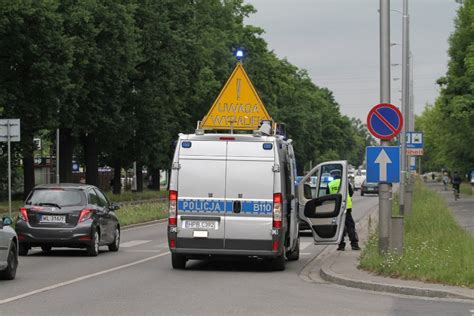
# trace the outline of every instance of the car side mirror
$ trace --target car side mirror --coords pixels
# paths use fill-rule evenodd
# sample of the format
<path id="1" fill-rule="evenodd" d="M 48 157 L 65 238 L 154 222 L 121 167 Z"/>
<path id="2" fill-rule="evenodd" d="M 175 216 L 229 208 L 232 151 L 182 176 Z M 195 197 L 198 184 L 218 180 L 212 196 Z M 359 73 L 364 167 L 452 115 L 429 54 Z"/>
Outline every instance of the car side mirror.
<path id="1" fill-rule="evenodd" d="M 109 210 L 114 211 L 120 209 L 120 206 L 118 204 L 114 203 L 110 203 Z"/>
<path id="2" fill-rule="evenodd" d="M 336 194 L 332 194 L 323 196 L 313 199 L 309 201 L 305 204 L 304 213 L 305 217 L 310 218 L 334 218 L 338 216 L 341 209 L 342 195 L 338 193 Z"/>

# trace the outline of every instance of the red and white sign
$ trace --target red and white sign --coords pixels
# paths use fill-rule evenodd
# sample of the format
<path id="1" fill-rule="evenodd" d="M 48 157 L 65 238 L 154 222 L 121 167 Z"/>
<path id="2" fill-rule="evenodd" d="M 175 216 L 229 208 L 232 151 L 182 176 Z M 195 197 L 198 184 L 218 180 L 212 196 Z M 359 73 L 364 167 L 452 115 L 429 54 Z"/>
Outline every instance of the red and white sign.
<path id="1" fill-rule="evenodd" d="M 423 154 L 423 148 L 406 148 L 406 155 L 411 156 L 422 156 Z"/>

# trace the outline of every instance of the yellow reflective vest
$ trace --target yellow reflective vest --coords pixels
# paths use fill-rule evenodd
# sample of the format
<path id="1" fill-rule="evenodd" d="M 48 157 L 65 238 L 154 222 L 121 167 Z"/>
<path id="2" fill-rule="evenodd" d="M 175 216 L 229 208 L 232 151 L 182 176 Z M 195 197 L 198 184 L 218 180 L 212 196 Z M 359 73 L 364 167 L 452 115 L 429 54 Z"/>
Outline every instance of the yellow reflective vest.
<path id="1" fill-rule="evenodd" d="M 329 191 L 330 194 L 337 194 L 340 188 L 341 179 L 335 179 L 328 183 Z M 348 193 L 347 198 L 347 209 L 352 209 L 352 199 L 350 195 Z"/>

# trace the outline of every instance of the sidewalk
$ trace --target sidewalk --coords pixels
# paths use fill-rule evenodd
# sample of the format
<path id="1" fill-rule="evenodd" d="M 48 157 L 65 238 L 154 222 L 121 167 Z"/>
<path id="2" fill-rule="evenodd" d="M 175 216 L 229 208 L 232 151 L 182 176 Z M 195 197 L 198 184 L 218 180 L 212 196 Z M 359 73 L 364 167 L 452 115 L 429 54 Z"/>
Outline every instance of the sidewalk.
<path id="1" fill-rule="evenodd" d="M 358 269 L 358 259 L 360 255 L 360 251 L 347 250 L 342 252 L 336 251 L 336 246 L 328 246 L 324 251 L 302 270 L 301 275 L 303 279 L 312 282 L 320 283 L 329 282 L 345 286 L 374 291 L 417 296 L 445 298 L 467 299 L 474 300 L 474 289 L 421 282 L 383 277 Z M 469 198 L 462 196 L 460 200 L 456 201 L 454 207 L 453 211 L 458 221 L 464 221 L 462 226 L 473 232 L 474 226 L 474 198 Z M 378 206 L 369 212 L 368 215 L 357 224 L 357 229 L 361 245 L 365 244 L 368 238 L 368 228 L 369 218 L 371 219 L 372 225 L 376 225 L 376 220 L 378 217 Z M 466 214 L 467 210 L 471 210 L 470 216 Z M 437 184 L 433 184 L 435 189 Z M 449 195 L 445 196 L 449 199 Z"/>

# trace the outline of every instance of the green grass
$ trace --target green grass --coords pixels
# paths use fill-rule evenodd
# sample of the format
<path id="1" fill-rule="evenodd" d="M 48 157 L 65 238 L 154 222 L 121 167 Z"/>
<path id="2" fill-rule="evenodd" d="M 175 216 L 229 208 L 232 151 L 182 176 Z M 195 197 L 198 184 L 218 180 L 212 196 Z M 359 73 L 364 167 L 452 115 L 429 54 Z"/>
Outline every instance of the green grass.
<path id="1" fill-rule="evenodd" d="M 390 253 L 383 256 L 378 255 L 378 233 L 372 231 L 368 242 L 360 258 L 360 267 L 367 270 L 386 276 L 396 277 L 426 281 L 474 288 L 474 238 L 468 233 L 458 226 L 442 198 L 425 186 L 418 180 L 415 186 L 413 204 L 413 214 L 405 218 L 404 253 L 401 257 Z"/>
<path id="2" fill-rule="evenodd" d="M 168 215 L 167 208 L 168 202 L 160 202 L 158 203 L 151 203 L 136 205 L 130 205 L 124 206 L 117 211 L 116 212 L 120 222 L 122 226 L 145 222 L 154 220 L 166 218 Z"/>
<path id="3" fill-rule="evenodd" d="M 472 185 L 470 183 L 464 182 L 463 182 L 460 187 L 460 193 L 463 194 L 468 195 L 472 195 L 473 191 L 472 189 Z"/>
<path id="4" fill-rule="evenodd" d="M 119 195 L 115 195 L 111 192 L 106 192 L 107 197 L 110 201 L 115 202 L 120 202 L 140 200 L 144 200 L 162 198 L 168 197 L 168 191 L 159 191 L 145 190 L 142 192 L 138 192 L 124 191 Z"/>

